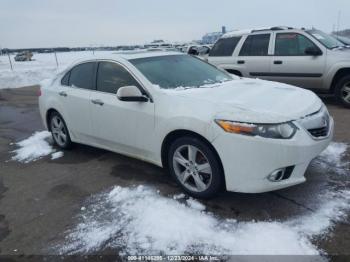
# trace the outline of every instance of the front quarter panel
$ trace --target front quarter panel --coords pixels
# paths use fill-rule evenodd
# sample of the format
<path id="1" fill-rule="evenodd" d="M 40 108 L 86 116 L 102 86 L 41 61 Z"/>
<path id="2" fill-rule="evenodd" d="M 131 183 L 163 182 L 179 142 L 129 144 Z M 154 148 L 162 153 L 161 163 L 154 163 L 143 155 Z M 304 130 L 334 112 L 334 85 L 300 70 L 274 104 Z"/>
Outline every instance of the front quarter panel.
<path id="1" fill-rule="evenodd" d="M 217 136 L 217 129 L 214 128 L 215 123 L 212 114 L 214 111 L 214 106 L 210 104 L 202 105 L 202 102 L 196 101 L 186 97 L 175 94 L 173 95 L 160 92 L 158 96 L 155 99 L 156 106 L 155 107 L 156 122 L 155 135 L 155 142 L 156 140 L 154 151 L 158 153 L 159 161 L 161 164 L 161 150 L 162 144 L 167 135 L 176 130 L 184 130 L 193 132 L 203 137 L 210 142 Z M 170 105 L 174 105 L 174 107 L 168 106 Z M 177 92 L 176 90 L 171 92 Z"/>

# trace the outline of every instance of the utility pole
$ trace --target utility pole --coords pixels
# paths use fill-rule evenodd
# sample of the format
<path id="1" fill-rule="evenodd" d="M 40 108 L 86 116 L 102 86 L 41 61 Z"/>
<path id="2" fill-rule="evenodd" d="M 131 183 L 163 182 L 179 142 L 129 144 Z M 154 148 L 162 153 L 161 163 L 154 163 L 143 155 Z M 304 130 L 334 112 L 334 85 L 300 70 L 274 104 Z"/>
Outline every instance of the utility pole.
<path id="1" fill-rule="evenodd" d="M 58 66 L 58 61 L 56 52 L 54 49 L 54 52 L 55 58 L 57 69 L 59 65 Z"/>
<path id="2" fill-rule="evenodd" d="M 9 51 L 7 53 L 10 65 L 11 69 L 12 72 L 13 70 L 13 68 L 10 56 Z"/>
<path id="3" fill-rule="evenodd" d="M 337 31 L 336 35 L 339 36 L 340 26 L 341 11 L 339 9 L 338 13 L 337 22 Z"/>

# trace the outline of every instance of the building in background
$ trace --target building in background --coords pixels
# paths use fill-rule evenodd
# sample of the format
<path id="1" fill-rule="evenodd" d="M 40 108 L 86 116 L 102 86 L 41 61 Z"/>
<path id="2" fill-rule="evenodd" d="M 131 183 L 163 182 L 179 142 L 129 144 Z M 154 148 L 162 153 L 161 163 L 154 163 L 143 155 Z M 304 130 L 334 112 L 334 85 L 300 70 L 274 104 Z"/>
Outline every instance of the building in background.
<path id="1" fill-rule="evenodd" d="M 205 34 L 202 38 L 201 43 L 202 44 L 212 44 L 216 42 L 222 35 L 226 33 L 226 27 L 224 26 L 222 26 L 222 28 L 221 32 L 213 32 Z"/>

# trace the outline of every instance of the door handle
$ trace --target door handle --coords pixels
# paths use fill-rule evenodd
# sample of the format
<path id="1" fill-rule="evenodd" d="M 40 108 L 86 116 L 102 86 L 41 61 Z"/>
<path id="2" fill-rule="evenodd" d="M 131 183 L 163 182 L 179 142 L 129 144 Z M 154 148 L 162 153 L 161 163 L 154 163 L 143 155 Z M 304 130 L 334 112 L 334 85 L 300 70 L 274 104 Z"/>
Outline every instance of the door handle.
<path id="1" fill-rule="evenodd" d="M 283 61 L 279 60 L 275 61 L 274 60 L 274 64 L 278 65 L 283 64 Z"/>
<path id="2" fill-rule="evenodd" d="M 67 93 L 63 91 L 62 91 L 58 93 L 60 94 L 58 95 L 65 97 L 67 97 Z"/>
<path id="3" fill-rule="evenodd" d="M 94 99 L 90 101 L 94 104 L 96 104 L 102 106 L 104 105 L 104 102 L 99 99 Z"/>
<path id="4" fill-rule="evenodd" d="M 238 59 L 237 64 L 245 64 L 245 61 L 243 60 L 239 60 Z"/>

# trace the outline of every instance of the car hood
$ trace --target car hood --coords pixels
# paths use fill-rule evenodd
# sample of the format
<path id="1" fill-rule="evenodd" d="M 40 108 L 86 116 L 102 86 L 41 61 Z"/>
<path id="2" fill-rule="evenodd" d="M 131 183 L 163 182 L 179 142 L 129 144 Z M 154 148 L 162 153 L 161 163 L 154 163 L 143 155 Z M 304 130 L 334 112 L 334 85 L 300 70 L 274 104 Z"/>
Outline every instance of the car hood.
<path id="1" fill-rule="evenodd" d="M 207 110 L 210 108 L 215 111 L 214 118 L 243 122 L 256 123 L 280 123 L 295 120 L 317 111 L 321 108 L 322 104 L 321 100 L 312 92 L 304 89 L 276 82 L 267 81 L 256 79 L 238 79 L 210 87 L 171 90 L 165 91 L 192 101 L 187 101 L 201 110 Z"/>

